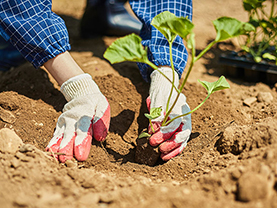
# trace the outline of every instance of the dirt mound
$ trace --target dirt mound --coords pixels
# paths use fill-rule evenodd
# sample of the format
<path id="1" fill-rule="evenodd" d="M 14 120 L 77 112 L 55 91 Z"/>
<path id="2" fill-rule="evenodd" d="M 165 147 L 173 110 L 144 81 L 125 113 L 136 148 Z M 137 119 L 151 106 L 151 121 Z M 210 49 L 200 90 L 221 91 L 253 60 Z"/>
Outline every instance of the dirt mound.
<path id="1" fill-rule="evenodd" d="M 235 125 L 226 128 L 220 139 L 219 139 L 217 143 L 217 147 L 218 151 L 222 154 L 230 153 L 238 155 L 245 151 L 250 151 L 253 149 L 267 146 L 273 144 L 277 144 L 277 132 L 276 123 L 277 123 L 276 119 L 269 118 L 264 121 L 256 124 L 250 125 L 245 125 L 241 126 Z"/>
<path id="2" fill-rule="evenodd" d="M 273 103 L 255 103 L 250 107 L 243 105 L 243 101 L 232 96 L 231 90 L 216 93 L 192 116 L 193 128 L 191 139 L 182 154 L 166 163 L 160 161 L 153 167 L 135 163 L 135 155 L 138 135 L 142 129 L 147 127 L 147 120 L 142 114 L 147 111 L 144 101 L 147 95 L 148 84 L 144 83 L 133 84 L 130 79 L 114 74 L 99 76 L 94 78 L 109 101 L 112 109 L 111 127 L 107 138 L 102 144 L 94 140 L 88 160 L 84 162 L 69 161 L 65 164 L 59 164 L 45 153 L 44 149 L 52 136 L 56 121 L 61 112 L 55 110 L 52 103 L 58 100 L 64 102 L 62 95 L 58 92 L 44 71 L 41 69 L 31 73 L 38 74 L 37 78 L 32 83 L 35 89 L 45 82 L 50 87 L 45 91 L 51 93 L 51 99 L 35 99 L 38 90 L 29 91 L 28 96 L 12 91 L 5 91 L 0 93 L 0 105 L 5 113 L 13 118 L 12 122 L 0 121 L 1 128 L 5 127 L 14 130 L 25 143 L 34 145 L 30 151 L 12 153 L 0 152 L 2 177 L 0 190 L 6 207 L 19 206 L 31 206 L 46 207 L 57 206 L 74 207 L 80 204 L 84 206 L 105 204 L 111 207 L 126 207 L 130 206 L 147 207 L 154 204 L 159 207 L 182 207 L 186 204 L 190 207 L 217 207 L 247 206 L 252 208 L 258 198 L 263 205 L 275 203 L 276 187 L 275 183 L 276 167 L 276 109 Z M 190 106 L 197 106 L 206 95 L 205 89 L 196 83 L 189 83 L 184 90 Z M 15 69 L 2 77 L 6 89 L 14 89 L 14 83 L 6 83 L 5 79 L 9 74 L 9 79 L 16 79 L 17 74 L 25 69 L 31 71 L 32 67 L 27 65 Z M 254 88 L 252 96 L 265 87 L 276 99 L 277 93 L 267 88 L 265 84 L 257 84 Z M 17 85 L 23 86 L 29 78 L 29 74 L 18 79 Z M 232 90 L 240 88 L 242 95 L 249 92 L 248 87 L 242 88 L 233 84 Z M 249 201 L 246 205 L 238 201 Z M 255 180 L 256 186 L 251 186 Z"/>

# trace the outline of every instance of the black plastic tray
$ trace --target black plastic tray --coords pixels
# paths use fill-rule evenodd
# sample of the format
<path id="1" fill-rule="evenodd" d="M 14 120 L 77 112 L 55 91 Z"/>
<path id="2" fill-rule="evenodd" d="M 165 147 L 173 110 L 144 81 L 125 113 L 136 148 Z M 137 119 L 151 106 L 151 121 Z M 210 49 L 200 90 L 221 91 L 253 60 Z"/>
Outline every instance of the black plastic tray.
<path id="1" fill-rule="evenodd" d="M 272 64 L 262 63 L 257 63 L 251 60 L 246 59 L 245 57 L 241 57 L 236 55 L 238 53 L 234 52 L 230 52 L 228 53 L 224 53 L 220 55 L 219 59 L 219 63 L 226 66 L 226 74 L 227 76 L 231 76 L 237 78 L 241 78 L 245 80 L 245 81 L 254 82 L 263 82 L 269 84 L 275 84 L 277 81 L 277 66 Z"/>

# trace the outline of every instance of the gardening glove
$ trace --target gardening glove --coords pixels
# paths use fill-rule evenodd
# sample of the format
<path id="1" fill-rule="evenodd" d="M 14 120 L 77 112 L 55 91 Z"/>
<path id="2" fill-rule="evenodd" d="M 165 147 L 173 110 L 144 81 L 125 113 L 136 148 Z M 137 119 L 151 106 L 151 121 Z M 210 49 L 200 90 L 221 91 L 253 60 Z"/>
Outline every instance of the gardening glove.
<path id="1" fill-rule="evenodd" d="M 147 102 L 148 110 L 155 107 L 162 107 L 161 115 L 157 118 L 152 120 L 154 131 L 153 133 L 151 126 L 149 124 L 148 132 L 151 136 L 149 142 L 151 146 L 158 146 L 161 153 L 161 158 L 166 161 L 176 156 L 183 151 L 186 146 L 190 136 L 191 132 L 191 118 L 190 114 L 184 117 L 178 118 L 172 122 L 165 126 L 161 126 L 162 122 L 165 117 L 167 101 L 172 87 L 172 83 L 168 80 L 159 72 L 156 70 L 151 73 L 151 82 L 150 86 L 149 95 L 146 102 Z M 186 102 L 186 98 L 184 94 L 181 93 L 176 104 L 173 109 L 169 116 L 169 120 L 180 115 L 190 112 L 190 108 Z M 165 74 L 170 80 L 173 80 L 172 68 L 167 67 L 160 67 L 159 70 Z M 177 96 L 177 92 L 174 88 L 169 104 L 169 110 L 172 105 L 174 101 Z M 174 71 L 174 85 L 178 90 L 179 80 L 178 74 Z"/>
<path id="2" fill-rule="evenodd" d="M 92 136 L 98 141 L 103 141 L 107 134 L 110 122 L 110 106 L 106 98 L 100 91 L 97 85 L 89 74 L 82 74 L 69 79 L 61 85 L 61 91 L 68 102 L 63 108 L 63 112 L 59 117 L 53 137 L 47 147 L 46 151 L 59 154 L 54 154 L 57 159 L 61 162 L 64 162 L 73 158 L 73 155 L 79 161 L 83 161 L 87 159 L 90 151 L 91 146 Z"/>

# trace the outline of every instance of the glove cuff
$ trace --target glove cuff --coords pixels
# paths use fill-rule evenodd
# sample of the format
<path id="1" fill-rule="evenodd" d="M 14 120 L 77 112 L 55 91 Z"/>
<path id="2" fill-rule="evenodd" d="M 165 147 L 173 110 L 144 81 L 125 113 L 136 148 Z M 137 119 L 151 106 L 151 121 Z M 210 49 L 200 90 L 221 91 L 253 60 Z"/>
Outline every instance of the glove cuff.
<path id="1" fill-rule="evenodd" d="M 150 78 L 151 78 L 150 93 L 154 91 L 163 91 L 165 92 L 170 91 L 172 85 L 160 72 L 156 70 L 155 70 L 151 73 Z M 171 80 L 173 80 L 173 75 L 172 70 L 171 68 L 167 66 L 162 66 L 164 67 L 159 67 L 159 70 L 166 76 Z M 179 79 L 178 75 L 176 71 L 174 71 L 174 85 L 178 88 L 179 83 Z"/>
<path id="2" fill-rule="evenodd" d="M 77 97 L 91 94 L 98 93 L 100 92 L 99 88 L 92 78 L 89 74 L 80 74 L 82 75 L 78 75 L 69 79 L 61 85 L 61 91 L 65 98 L 68 102 Z"/>

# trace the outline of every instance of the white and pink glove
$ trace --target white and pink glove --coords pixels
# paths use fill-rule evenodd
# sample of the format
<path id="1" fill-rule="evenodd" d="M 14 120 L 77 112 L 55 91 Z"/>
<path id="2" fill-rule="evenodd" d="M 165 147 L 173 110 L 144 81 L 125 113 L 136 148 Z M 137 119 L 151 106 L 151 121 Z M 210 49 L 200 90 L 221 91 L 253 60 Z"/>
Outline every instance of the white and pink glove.
<path id="1" fill-rule="evenodd" d="M 59 117 L 53 137 L 47 146 L 46 151 L 57 153 L 64 153 L 54 155 L 60 162 L 64 162 L 73 158 L 73 156 L 79 161 L 83 161 L 87 159 L 91 148 L 92 136 L 98 141 L 103 141 L 107 135 L 110 123 L 110 106 L 106 98 L 100 91 L 97 85 L 89 74 L 82 74 L 69 79 L 61 85 L 61 91 L 68 102 L 63 108 L 63 112 Z"/>
<path id="2" fill-rule="evenodd" d="M 149 96 L 146 101 L 149 112 L 151 108 L 158 107 L 162 107 L 162 111 L 161 115 L 157 118 L 152 120 L 155 132 L 154 134 L 149 124 L 148 133 L 152 135 L 149 140 L 150 146 L 158 146 L 161 153 L 161 158 L 165 161 L 167 161 L 181 153 L 186 146 L 191 134 L 191 118 L 190 114 L 184 117 L 178 118 L 166 126 L 161 126 L 161 122 L 165 116 L 165 112 L 168 98 L 171 90 L 172 85 L 165 77 L 155 70 L 151 75 L 151 81 L 149 93 Z M 169 117 L 171 119 L 180 115 L 190 112 L 190 108 L 186 102 L 186 98 L 184 94 L 181 93 L 178 100 Z M 172 70 L 168 67 L 160 67 L 159 70 L 163 72 L 170 80 L 173 80 Z M 170 101 L 169 109 L 171 107 L 177 95 L 175 88 Z M 178 75 L 175 71 L 174 85 L 178 88 L 179 83 L 179 79 Z"/>

